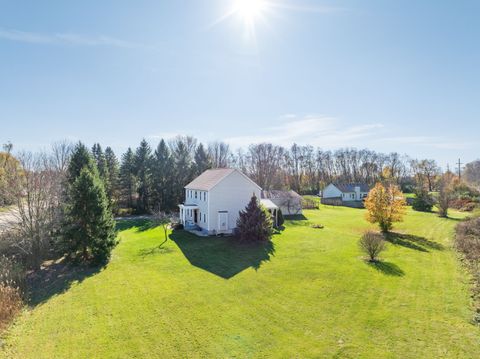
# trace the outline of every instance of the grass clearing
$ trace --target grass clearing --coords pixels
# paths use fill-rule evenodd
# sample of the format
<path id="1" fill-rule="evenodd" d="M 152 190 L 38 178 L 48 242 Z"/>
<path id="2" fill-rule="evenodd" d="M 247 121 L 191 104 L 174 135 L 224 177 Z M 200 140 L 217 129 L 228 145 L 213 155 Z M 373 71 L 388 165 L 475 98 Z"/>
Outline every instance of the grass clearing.
<path id="1" fill-rule="evenodd" d="M 305 218 L 285 222 L 285 232 L 275 236 L 271 245 L 250 246 L 237 244 L 226 238 L 198 238 L 183 232 L 175 232 L 164 246 L 157 248 L 164 238 L 161 228 L 152 229 L 146 222 L 122 222 L 121 240 L 108 267 L 99 272 L 78 273 L 70 278 L 62 276 L 43 288 L 43 293 L 6 334 L 3 356 L 16 358 L 70 358 L 265 357 L 418 358 L 480 358 L 480 329 L 472 324 L 468 282 L 451 246 L 453 228 L 461 214 L 451 211 L 452 219 L 440 219 L 435 214 L 415 212 L 409 209 L 405 222 L 397 225 L 381 264 L 369 265 L 361 257 L 357 242 L 363 231 L 373 227 L 364 220 L 364 210 L 339 207 L 321 206 L 320 210 L 305 211 Z M 313 223 L 325 225 L 323 230 L 312 229 Z"/>

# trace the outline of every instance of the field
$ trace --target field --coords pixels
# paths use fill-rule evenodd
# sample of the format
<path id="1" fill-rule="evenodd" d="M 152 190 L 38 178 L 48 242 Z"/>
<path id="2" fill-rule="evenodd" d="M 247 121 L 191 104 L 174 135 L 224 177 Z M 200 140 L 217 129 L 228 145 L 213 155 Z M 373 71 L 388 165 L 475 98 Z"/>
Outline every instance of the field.
<path id="1" fill-rule="evenodd" d="M 286 222 L 283 233 L 275 235 L 272 245 L 253 246 L 239 245 L 226 238 L 197 238 L 181 231 L 172 233 L 170 241 L 158 248 L 163 236 L 161 230 L 151 228 L 147 222 L 122 222 L 119 244 L 108 267 L 100 271 L 90 271 L 55 277 L 33 296 L 31 310 L 25 311 L 5 337 L 3 356 L 17 358 L 93 358 L 248 357 L 293 358 L 297 357 L 380 358 L 480 358 L 480 329 L 472 324 L 468 282 L 451 246 L 451 238 L 456 219 L 440 219 L 434 215 L 409 211 L 404 223 L 399 224 L 380 265 L 369 265 L 363 260 L 356 244 L 362 231 L 372 227 L 364 221 L 364 210 L 321 206 L 319 210 L 305 211 L 305 217 Z M 325 225 L 324 229 L 311 228 L 316 223 Z"/>

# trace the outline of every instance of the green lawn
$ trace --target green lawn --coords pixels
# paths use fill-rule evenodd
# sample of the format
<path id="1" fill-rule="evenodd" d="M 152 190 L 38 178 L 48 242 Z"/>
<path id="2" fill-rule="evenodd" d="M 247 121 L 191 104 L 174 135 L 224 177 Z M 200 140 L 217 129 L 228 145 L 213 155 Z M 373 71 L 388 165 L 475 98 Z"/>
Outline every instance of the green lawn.
<path id="1" fill-rule="evenodd" d="M 317 211 L 305 211 L 306 219 L 287 222 L 285 232 L 275 236 L 271 246 L 241 246 L 225 238 L 199 238 L 177 231 L 162 249 L 156 249 L 162 238 L 161 231 L 140 223 L 123 223 L 120 245 L 115 249 L 111 263 L 102 272 L 75 273 L 76 282 L 71 283 L 66 276 L 48 285 L 34 299 L 34 308 L 24 313 L 6 336 L 4 355 L 16 358 L 185 358 L 246 357 L 299 358 L 303 357 L 376 358 L 480 358 L 480 329 L 472 324 L 468 283 L 453 251 L 450 240 L 456 219 L 438 219 L 435 215 L 409 211 L 405 222 L 397 226 L 396 244 L 390 244 L 382 265 L 372 266 L 363 261 L 357 247 L 357 241 L 363 230 L 372 227 L 365 222 L 363 210 L 323 206 Z M 311 229 L 312 222 L 325 225 L 324 229 Z M 52 296 L 52 290 L 60 293 Z"/>

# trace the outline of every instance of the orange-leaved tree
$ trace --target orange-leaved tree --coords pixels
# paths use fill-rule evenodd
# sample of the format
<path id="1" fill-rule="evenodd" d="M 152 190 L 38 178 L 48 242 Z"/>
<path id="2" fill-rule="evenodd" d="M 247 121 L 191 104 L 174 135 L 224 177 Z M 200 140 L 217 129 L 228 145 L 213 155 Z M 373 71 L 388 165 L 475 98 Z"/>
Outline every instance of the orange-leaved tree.
<path id="1" fill-rule="evenodd" d="M 405 213 L 405 200 L 403 194 L 397 186 L 393 184 L 388 184 L 384 186 L 382 183 L 377 183 L 373 189 L 370 192 L 365 202 L 365 206 L 367 210 L 366 218 L 371 223 L 378 223 L 382 232 L 389 232 L 393 227 L 393 222 L 401 222 Z"/>

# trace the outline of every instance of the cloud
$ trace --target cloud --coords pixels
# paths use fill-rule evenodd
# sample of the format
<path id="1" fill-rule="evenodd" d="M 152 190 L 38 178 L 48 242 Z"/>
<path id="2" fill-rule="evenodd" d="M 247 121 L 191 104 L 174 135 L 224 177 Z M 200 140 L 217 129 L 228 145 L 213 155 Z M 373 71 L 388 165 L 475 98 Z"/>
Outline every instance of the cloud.
<path id="1" fill-rule="evenodd" d="M 228 138 L 225 141 L 233 146 L 242 147 L 252 143 L 268 142 L 289 147 L 292 143 L 303 144 L 309 144 L 321 147 L 339 147 L 352 146 L 359 144 L 359 140 L 365 140 L 369 138 L 374 138 L 384 126 L 377 123 L 348 126 L 344 125 L 341 121 L 333 117 L 312 115 L 301 117 L 290 114 L 281 117 L 278 125 L 265 128 L 258 128 L 253 134 Z"/>
<path id="2" fill-rule="evenodd" d="M 21 31 L 10 29 L 0 29 L 0 39 L 17 42 L 20 42 L 34 44 L 64 44 L 86 46 L 106 46 L 122 48 L 147 48 L 148 46 L 143 44 L 127 41 L 120 39 L 103 35 L 89 36 L 71 33 L 63 33 L 47 34 Z"/>

